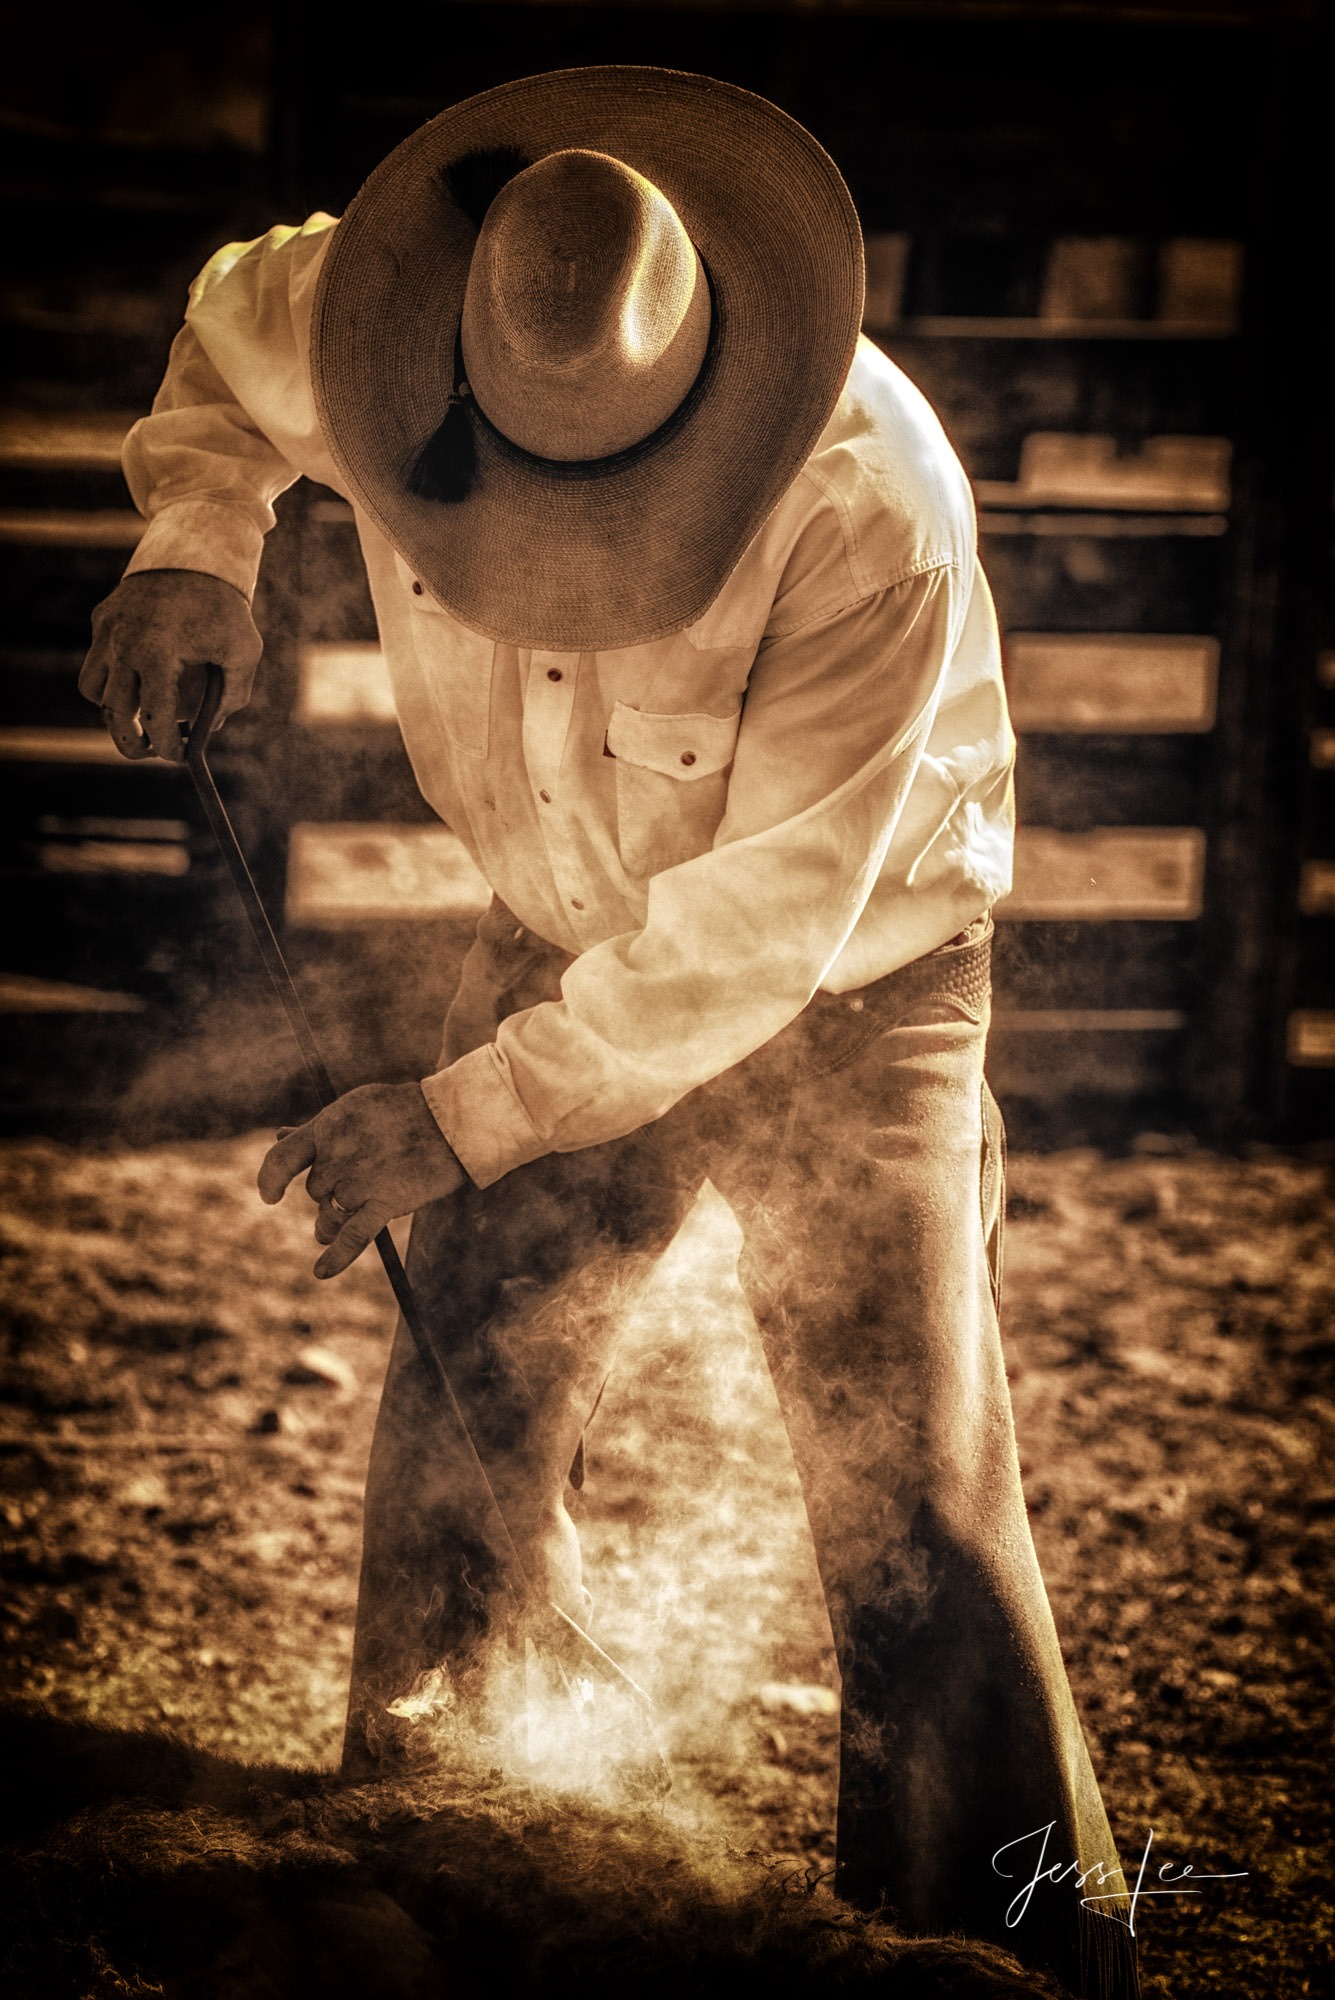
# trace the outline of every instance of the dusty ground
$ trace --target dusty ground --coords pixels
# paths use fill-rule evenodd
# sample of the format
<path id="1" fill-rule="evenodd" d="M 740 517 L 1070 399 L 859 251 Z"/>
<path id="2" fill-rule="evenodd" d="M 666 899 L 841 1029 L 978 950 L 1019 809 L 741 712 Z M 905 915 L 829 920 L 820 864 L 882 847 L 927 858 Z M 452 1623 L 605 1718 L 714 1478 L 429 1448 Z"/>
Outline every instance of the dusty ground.
<path id="1" fill-rule="evenodd" d="M 1005 1334 L 1034 1531 L 1123 1857 L 1134 1867 L 1153 1834 L 1149 1881 L 1162 1860 L 1246 1878 L 1207 1885 L 1199 1898 L 1141 1904 L 1139 1929 L 1150 1993 L 1289 1997 L 1326 1990 L 1334 1926 L 1324 1763 L 1329 1737 L 1327 1618 L 1335 1494 L 1329 1463 L 1335 1201 L 1321 1166 L 1276 1157 L 1241 1161 L 1154 1149 L 1120 1160 L 1077 1152 L 1012 1161 Z M 330 1765 L 336 1754 L 354 1605 L 360 1484 L 386 1350 L 387 1288 L 369 1260 L 329 1287 L 314 1282 L 305 1196 L 266 1212 L 250 1190 L 261 1138 L 144 1150 L 69 1150 L 35 1140 L 0 1149 L 7 1343 L 0 1412 L 0 1501 L 6 1524 L 3 1693 L 65 1718 L 155 1726 L 233 1758 Z M 655 1691 L 678 1773 L 670 1813 L 700 1836 L 806 1871 L 830 1865 L 835 1671 L 791 1463 L 734 1278 L 732 1218 L 706 1198 L 627 1326 L 626 1349 L 593 1431 L 580 1519 L 601 1638 Z"/>

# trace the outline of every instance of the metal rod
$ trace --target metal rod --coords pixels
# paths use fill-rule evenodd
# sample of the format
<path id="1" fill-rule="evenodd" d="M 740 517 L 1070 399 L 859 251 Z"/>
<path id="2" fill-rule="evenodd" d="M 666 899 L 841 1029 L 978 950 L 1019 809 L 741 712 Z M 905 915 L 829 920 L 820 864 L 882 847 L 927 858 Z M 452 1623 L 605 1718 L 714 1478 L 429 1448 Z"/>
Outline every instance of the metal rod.
<path id="1" fill-rule="evenodd" d="M 340 1095 L 325 1064 L 312 1027 L 207 762 L 207 743 L 224 687 L 221 669 L 208 667 L 205 696 L 188 737 L 186 762 L 196 791 L 244 909 L 269 977 L 298 1045 L 311 1089 L 322 1109 L 332 1105 Z M 421 1360 L 437 1394 L 447 1403 L 465 1444 L 480 1491 L 484 1491 L 507 1556 L 522 1577 L 524 1568 L 451 1387 L 388 1228 L 376 1235 L 375 1245 Z"/>
<path id="2" fill-rule="evenodd" d="M 493 1526 L 508 1585 L 522 1606 L 536 1617 L 547 1641 L 559 1651 L 576 1653 L 586 1669 L 623 1687 L 647 1708 L 649 1698 L 579 1625 L 555 1604 L 537 1599 L 454 1390 L 431 1337 L 411 1283 L 387 1227 L 373 1239 L 400 1310 L 426 1374 L 460 1444 L 477 1493 Z M 207 745 L 225 687 L 222 669 L 208 666 L 203 700 L 187 735 L 186 764 L 204 812 L 241 901 L 269 977 L 295 1037 L 313 1093 L 323 1109 L 339 1095 L 323 1059 L 310 1022 L 207 762 Z"/>

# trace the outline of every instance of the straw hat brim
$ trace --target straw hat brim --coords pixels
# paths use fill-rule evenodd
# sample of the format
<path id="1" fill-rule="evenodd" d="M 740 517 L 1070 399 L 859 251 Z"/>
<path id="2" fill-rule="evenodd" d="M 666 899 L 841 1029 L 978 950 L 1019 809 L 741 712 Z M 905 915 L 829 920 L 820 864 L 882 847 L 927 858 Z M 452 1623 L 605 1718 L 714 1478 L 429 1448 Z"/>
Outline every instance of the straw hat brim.
<path id="1" fill-rule="evenodd" d="M 678 631 L 703 614 L 821 436 L 852 362 L 863 310 L 862 242 L 855 209 L 837 168 L 808 132 L 764 98 L 706 77 L 654 68 L 602 66 L 539 75 L 490 90 L 449 109 L 404 141 L 371 175 L 334 231 L 315 299 L 310 353 L 317 409 L 330 451 L 361 506 L 436 598 L 470 628 L 507 643 L 566 652 L 642 644 Z M 447 503 L 412 492 L 410 482 L 421 452 L 440 424 L 454 379 L 456 339 L 476 229 L 448 194 L 442 171 L 472 151 L 508 147 L 532 161 L 569 147 L 605 152 L 639 170 L 671 200 L 702 258 L 714 297 L 714 333 L 702 374 L 677 415 L 643 445 L 594 464 L 561 464 L 527 456 L 472 413 L 477 473 L 466 499 Z"/>

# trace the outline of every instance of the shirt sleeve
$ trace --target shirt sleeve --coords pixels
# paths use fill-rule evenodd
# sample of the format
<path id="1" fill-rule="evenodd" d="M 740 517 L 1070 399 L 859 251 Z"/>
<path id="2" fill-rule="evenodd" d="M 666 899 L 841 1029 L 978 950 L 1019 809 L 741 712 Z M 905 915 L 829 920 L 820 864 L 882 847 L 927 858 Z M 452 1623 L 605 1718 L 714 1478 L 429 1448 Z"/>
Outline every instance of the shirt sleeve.
<path id="1" fill-rule="evenodd" d="M 841 952 L 878 878 L 923 755 L 967 609 L 967 583 L 954 564 L 939 566 L 762 644 L 748 684 L 724 817 L 711 850 L 652 879 L 643 929 L 604 941 L 578 958 L 562 979 L 562 996 L 503 1021 L 496 1040 L 423 1082 L 424 1093 L 447 1139 L 479 1186 L 548 1151 L 571 1151 L 619 1137 L 660 1116 L 690 1090 L 750 1055 L 798 1015 Z"/>
<path id="2" fill-rule="evenodd" d="M 280 227 L 251 243 L 228 245 L 212 259 L 192 285 L 185 324 L 177 336 L 151 414 L 130 429 L 122 461 L 132 497 L 148 524 L 125 573 L 162 568 L 192 569 L 217 576 L 252 596 L 265 533 L 274 525 L 273 501 L 304 472 L 336 488 L 340 485 L 319 431 L 307 363 L 310 305 L 332 218 L 320 215 L 300 229 Z"/>

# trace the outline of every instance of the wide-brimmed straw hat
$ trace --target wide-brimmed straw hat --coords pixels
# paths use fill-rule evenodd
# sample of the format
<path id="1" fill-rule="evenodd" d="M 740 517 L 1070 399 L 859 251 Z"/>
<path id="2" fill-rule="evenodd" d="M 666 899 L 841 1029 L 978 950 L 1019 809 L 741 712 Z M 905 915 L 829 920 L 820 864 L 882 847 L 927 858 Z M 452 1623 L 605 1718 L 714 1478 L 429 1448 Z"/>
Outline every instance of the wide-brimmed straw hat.
<path id="1" fill-rule="evenodd" d="M 435 597 L 469 627 L 511 644 L 574 651 L 636 645 L 679 631 L 702 614 L 818 441 L 845 381 L 861 324 L 862 242 L 853 203 L 835 165 L 803 127 L 764 99 L 711 78 L 654 68 L 609 66 L 548 73 L 492 89 L 447 110 L 404 142 L 372 173 L 333 233 L 315 300 L 310 352 L 317 408 L 328 444 L 354 496 Z"/>

